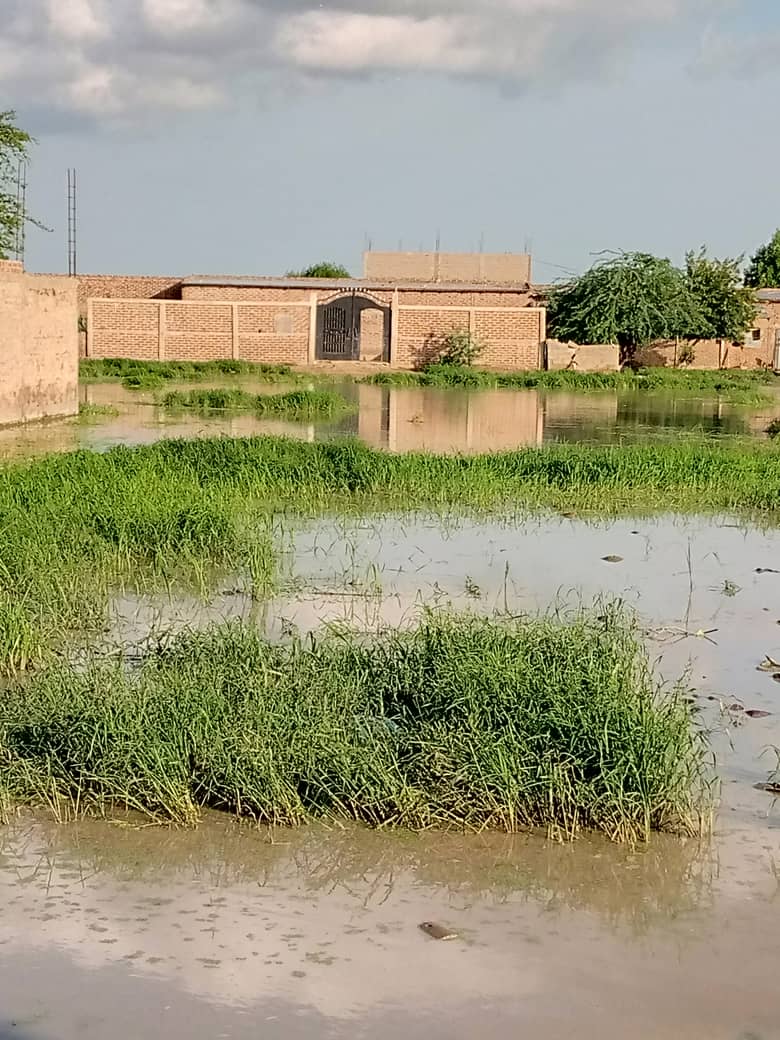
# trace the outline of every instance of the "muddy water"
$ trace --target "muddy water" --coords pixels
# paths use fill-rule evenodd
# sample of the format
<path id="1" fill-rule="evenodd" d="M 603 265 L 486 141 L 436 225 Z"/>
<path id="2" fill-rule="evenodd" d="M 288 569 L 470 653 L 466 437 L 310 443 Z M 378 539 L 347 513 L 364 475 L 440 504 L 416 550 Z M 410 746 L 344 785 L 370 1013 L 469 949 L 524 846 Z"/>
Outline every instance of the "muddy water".
<path id="1" fill-rule="evenodd" d="M 331 621 L 367 627 L 410 620 L 423 603 L 519 611 L 619 595 L 635 608 L 662 674 L 677 677 L 687 666 L 705 723 L 713 729 L 724 797 L 712 844 L 657 837 L 648 848 L 630 851 L 591 837 L 561 848 L 538 836 L 377 834 L 342 826 L 271 832 L 210 816 L 197 833 L 85 822 L 65 829 L 26 817 L 0 833 L 0 1039 L 272 1037 L 499 1038 L 515 1035 L 563 1040 L 780 1040 L 780 803 L 752 786 L 766 779 L 774 759 L 765 749 L 780 744 L 780 684 L 755 668 L 767 653 L 780 660 L 780 574 L 756 571 L 780 566 L 780 532 L 734 526 L 730 518 L 637 520 L 597 524 L 547 517 L 515 522 L 389 518 L 302 524 L 287 534 L 285 585 L 269 606 L 250 602 L 242 575 L 233 575 L 211 599 L 124 596 L 115 603 L 114 637 L 138 642 L 150 631 L 231 616 L 248 616 L 280 637 L 290 624 L 306 629 Z M 430 919 L 459 933 L 453 942 L 432 941 L 417 926 Z M 757 720 L 729 708 L 736 705 L 772 713 Z"/>
<path id="2" fill-rule="evenodd" d="M 70 1038 L 342 1037 L 450 1037 L 645 1038 L 778 1038 L 776 883 L 769 837 L 756 831 L 734 837 L 716 853 L 665 839 L 635 853 L 587 840 L 565 849 L 530 838 L 377 835 L 349 829 L 272 833 L 209 820 L 196 835 L 88 823 L 60 830 L 24 819 L 0 835 L 0 1037 Z M 460 936 L 452 942 L 431 941 L 417 926 L 428 918 L 442 922 Z"/>
<path id="3" fill-rule="evenodd" d="M 715 397 L 690 398 L 640 393 L 569 393 L 562 391 L 460 391 L 428 389 L 394 389 L 343 382 L 335 385 L 354 405 L 354 411 L 335 422 L 296 423 L 262 420 L 248 414 L 173 414 L 155 405 L 156 393 L 125 390 L 119 383 L 82 386 L 82 403 L 116 408 L 118 415 L 93 417 L 88 421 L 66 420 L 0 430 L 0 457 L 89 448 L 102 451 L 116 444 L 143 444 L 166 438 L 279 434 L 310 440 L 355 435 L 374 447 L 395 451 L 480 452 L 511 449 L 550 441 L 623 442 L 690 434 L 711 436 L 740 435 L 762 436 L 771 419 L 780 417 L 780 401 L 757 408 L 725 404 Z M 277 393 L 285 387 L 235 379 L 228 384 L 259 393 Z M 171 389 L 190 389 L 193 384 L 171 384 Z M 224 378 L 220 384 L 205 382 L 196 386 L 226 385 Z"/>

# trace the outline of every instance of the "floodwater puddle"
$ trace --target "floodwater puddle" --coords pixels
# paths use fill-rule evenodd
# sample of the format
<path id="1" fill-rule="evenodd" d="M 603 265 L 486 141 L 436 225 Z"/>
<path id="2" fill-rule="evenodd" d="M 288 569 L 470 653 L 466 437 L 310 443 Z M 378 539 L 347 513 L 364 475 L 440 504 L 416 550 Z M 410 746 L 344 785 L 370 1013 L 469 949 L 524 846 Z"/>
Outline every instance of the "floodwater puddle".
<path id="1" fill-rule="evenodd" d="M 687 434 L 702 436 L 746 435 L 763 436 L 771 420 L 780 418 L 780 400 L 758 406 L 728 403 L 717 397 L 604 391 L 590 393 L 544 390 L 464 390 L 384 387 L 340 381 L 333 385 L 353 406 L 353 410 L 336 420 L 301 423 L 264 419 L 245 413 L 172 413 L 155 404 L 159 391 L 132 391 L 115 382 L 81 386 L 82 404 L 115 409 L 119 414 L 92 417 L 88 422 L 64 420 L 0 430 L 0 455 L 12 457 L 86 448 L 103 451 L 117 444 L 142 444 L 179 437 L 246 436 L 262 434 L 284 435 L 311 441 L 354 436 L 376 448 L 399 452 L 415 450 L 472 453 L 506 450 L 556 441 L 600 443 L 644 441 Z M 271 384 L 237 378 L 228 383 L 254 393 L 277 393 L 287 389 L 283 384 Z M 199 388 L 227 385 L 224 379 L 194 383 Z M 171 382 L 165 390 L 192 389 L 193 384 Z"/>
<path id="2" fill-rule="evenodd" d="M 113 824 L 87 820 L 61 829 L 37 817 L 22 817 L 0 833 L 0 1039 L 42 1040 L 84 1038 L 388 1038 L 544 1037 L 548 1040 L 780 1040 L 777 966 L 780 961 L 780 802 L 766 788 L 780 745 L 780 688 L 768 666 L 780 658 L 780 531 L 743 526 L 730 518 L 643 518 L 594 523 L 556 516 L 498 519 L 391 516 L 302 521 L 284 530 L 280 586 L 270 599 L 253 599 L 246 575 L 230 575 L 208 596 L 121 594 L 113 603 L 110 639 L 121 645 L 142 644 L 149 636 L 235 616 L 254 622 L 275 638 L 332 624 L 368 629 L 408 622 L 427 606 L 519 613 L 619 597 L 634 609 L 660 673 L 674 680 L 686 671 L 703 723 L 712 729 L 723 789 L 712 843 L 655 836 L 649 846 L 631 850 L 588 835 L 566 847 L 538 835 L 378 833 L 336 823 L 289 831 L 260 829 L 209 813 L 198 831 L 167 830 L 128 819 Z M 441 943 L 419 926 L 430 921 L 455 937 Z"/>
<path id="3" fill-rule="evenodd" d="M 515 1035 L 611 1040 L 625 1037 L 724 1040 L 751 1035 L 778 1038 L 776 884 L 767 837 L 754 827 L 729 834 L 717 850 L 660 836 L 647 848 L 632 850 L 589 838 L 564 848 L 530 836 L 371 833 L 355 827 L 309 827 L 291 833 L 258 829 L 209 816 L 196 833 L 86 821 L 63 828 L 24 817 L 0 834 L 0 1036 L 46 1040 L 79 1038 L 334 1037 L 501 1037 Z M 457 935 L 451 942 L 433 942 L 419 927 L 425 921 L 441 922 Z"/>

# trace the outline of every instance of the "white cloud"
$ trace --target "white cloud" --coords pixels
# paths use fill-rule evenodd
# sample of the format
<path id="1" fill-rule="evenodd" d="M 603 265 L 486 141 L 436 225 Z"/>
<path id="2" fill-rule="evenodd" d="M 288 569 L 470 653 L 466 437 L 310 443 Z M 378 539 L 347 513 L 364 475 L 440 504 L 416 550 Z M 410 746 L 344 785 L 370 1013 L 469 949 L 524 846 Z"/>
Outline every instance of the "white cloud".
<path id="1" fill-rule="evenodd" d="M 0 43 L 0 79 L 3 95 L 19 108 L 29 96 L 53 112 L 109 119 L 149 115 L 161 109 L 189 109 L 215 105 L 257 88 L 257 78 L 274 74 L 331 77 L 418 71 L 457 77 L 473 76 L 528 88 L 538 83 L 566 83 L 587 76 L 608 75 L 625 66 L 655 32 L 679 46 L 682 30 L 694 14 L 715 10 L 732 0 L 330 0 L 320 3 L 315 0 L 0 0 L 3 7 L 3 39 Z M 691 50 L 695 50 L 700 27 L 694 22 Z"/>
<path id="2" fill-rule="evenodd" d="M 185 33 L 206 33 L 222 26 L 226 21 L 234 19 L 240 11 L 240 4 L 231 0 L 142 0 L 141 7 L 143 18 L 151 30 L 166 35 L 175 35 Z"/>
<path id="3" fill-rule="evenodd" d="M 48 18 L 51 29 L 55 34 L 65 40 L 81 41 L 104 38 L 110 31 L 110 25 L 106 19 L 101 5 L 92 0 L 48 0 Z"/>
<path id="4" fill-rule="evenodd" d="M 345 72 L 378 69 L 434 69 L 442 71 L 473 71 L 481 66 L 486 56 L 482 48 L 469 42 L 474 28 L 469 19 L 461 16 L 449 19 L 442 16 L 417 18 L 407 15 L 375 15 L 347 12 L 310 11 L 282 20 L 275 38 L 275 48 L 278 54 L 300 68 Z"/>

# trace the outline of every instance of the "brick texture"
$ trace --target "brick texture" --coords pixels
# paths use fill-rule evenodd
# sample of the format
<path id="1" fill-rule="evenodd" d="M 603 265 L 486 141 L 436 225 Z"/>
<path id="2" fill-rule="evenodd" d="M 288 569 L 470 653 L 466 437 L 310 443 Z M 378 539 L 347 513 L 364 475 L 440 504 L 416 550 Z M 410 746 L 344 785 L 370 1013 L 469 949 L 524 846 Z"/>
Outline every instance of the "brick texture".
<path id="1" fill-rule="evenodd" d="M 181 299 L 181 278 L 162 276 L 79 275 L 78 282 L 79 313 L 86 316 L 87 302 L 90 298 L 115 299 Z"/>
<path id="2" fill-rule="evenodd" d="M 370 252 L 364 253 L 364 278 L 397 282 L 453 282 L 528 285 L 531 275 L 531 257 L 525 254 L 493 254 L 414 252 Z"/>

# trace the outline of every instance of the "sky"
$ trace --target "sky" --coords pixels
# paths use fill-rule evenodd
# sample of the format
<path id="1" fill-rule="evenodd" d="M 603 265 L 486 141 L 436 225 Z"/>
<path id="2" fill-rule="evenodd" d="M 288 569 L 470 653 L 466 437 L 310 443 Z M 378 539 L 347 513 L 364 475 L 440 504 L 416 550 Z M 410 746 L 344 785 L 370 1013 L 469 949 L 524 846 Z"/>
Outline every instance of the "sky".
<path id="1" fill-rule="evenodd" d="M 532 251 L 535 281 L 550 281 L 587 267 L 602 250 L 639 249 L 681 261 L 686 250 L 706 244 L 715 255 L 751 254 L 780 224 L 780 135 L 773 119 L 780 88 L 780 2 L 774 0 L 310 0 L 0 0 L 0 109 L 16 109 L 18 122 L 38 139 L 29 174 L 28 209 L 52 231 L 28 231 L 26 261 L 30 271 L 67 271 L 66 169 L 78 169 L 78 264 L 80 273 L 278 274 L 330 258 L 360 274 L 362 249 L 430 249 L 439 235 L 442 250 Z"/>

